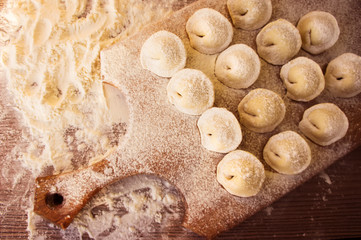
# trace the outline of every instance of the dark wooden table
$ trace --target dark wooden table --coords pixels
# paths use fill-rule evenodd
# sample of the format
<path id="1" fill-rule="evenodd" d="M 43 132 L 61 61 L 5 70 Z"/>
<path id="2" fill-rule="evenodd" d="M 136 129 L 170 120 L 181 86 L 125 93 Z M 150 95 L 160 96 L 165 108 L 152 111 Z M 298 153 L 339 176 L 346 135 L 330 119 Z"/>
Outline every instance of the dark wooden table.
<path id="1" fill-rule="evenodd" d="M 350 153 L 327 169 L 273 204 L 250 218 L 238 226 L 218 236 L 217 239 L 322 239 L 361 238 L 361 146 Z M 28 179 L 26 175 L 17 181 L 22 186 L 13 190 L 10 184 L 16 182 L 12 179 L 0 181 L 0 239 L 28 239 L 26 205 L 31 195 L 25 190 L 28 185 L 33 183 L 33 179 Z M 10 166 L 7 157 L 13 146 L 19 142 L 19 132 L 11 130 L 16 123 L 14 111 L 10 110 L 0 118 L 0 176 L 8 168 L 15 173 L 17 166 Z M 204 239 L 181 227 L 175 227 L 168 235 L 168 239 Z M 56 230 L 47 236 L 47 239 L 62 239 Z M 174 7 L 176 9 L 194 1 L 181 1 Z M 11 107 L 3 101 L 0 110 L 4 111 Z M 4 93 L 4 86 L 1 85 L 0 95 Z M 155 233 L 155 239 L 164 235 Z M 10 205 L 4 204 L 14 199 Z M 7 177 L 12 176 L 7 171 Z M 0 0 L 0 7 L 4 2 Z M 82 239 L 88 239 L 84 235 Z M 16 158 L 11 160 L 15 162 Z"/>
<path id="2" fill-rule="evenodd" d="M 361 148 L 359 148 L 338 161 L 323 172 L 285 196 L 270 206 L 229 231 L 221 234 L 215 239 L 326 239 L 357 238 L 361 238 Z M 26 231 L 27 225 L 26 221 L 27 217 L 27 213 L 21 209 L 22 200 L 7 209 L 5 215 L 1 212 L 0 223 L 0 239 L 27 239 L 28 235 Z M 204 239 L 180 227 L 175 227 L 168 235 L 170 239 Z M 0 185 L 0 208 L 2 212 L 1 201 L 17 194 L 16 192 L 9 192 Z M 50 239 L 61 239 L 60 235 L 53 233 Z M 85 235 L 83 239 L 88 239 Z"/>

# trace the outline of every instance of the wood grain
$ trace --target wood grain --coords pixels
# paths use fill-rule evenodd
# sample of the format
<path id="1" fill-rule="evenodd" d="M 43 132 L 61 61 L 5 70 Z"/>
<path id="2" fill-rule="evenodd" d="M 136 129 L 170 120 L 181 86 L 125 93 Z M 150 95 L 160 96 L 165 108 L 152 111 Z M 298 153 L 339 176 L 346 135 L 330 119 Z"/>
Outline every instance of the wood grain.
<path id="1" fill-rule="evenodd" d="M 217 239 L 262 239 L 314 238 L 324 239 L 354 237 L 361 237 L 361 193 L 359 189 L 361 178 L 361 148 L 359 148 L 326 170 L 333 184 L 326 183 L 323 178 L 318 175 L 268 208 L 247 220 L 237 227 L 220 235 Z M 7 182 L 0 182 L 0 239 L 27 239 L 26 226 L 27 216 L 23 206 L 27 196 L 21 188 L 17 191 L 8 191 Z M 16 133 L 8 135 L 6 141 L 0 141 L 1 167 L 6 155 L 19 140 Z M 203 239 L 180 227 L 175 227 L 169 231 L 169 239 Z M 7 131 L 11 131 L 16 125 L 15 112 L 0 121 L 1 134 Z M 20 195 L 26 197 L 22 200 L 15 202 L 6 209 L 1 208 L 3 202 L 8 202 L 11 198 L 18 199 Z M 61 235 L 56 230 L 47 236 L 52 239 L 60 239 Z M 160 233 L 154 233 L 154 239 L 164 236 Z M 25 186 L 30 182 L 25 178 L 21 180 Z M 85 235 L 83 239 L 89 239 Z"/>
<path id="2" fill-rule="evenodd" d="M 241 224 L 230 230 L 219 235 L 216 239 L 224 239 L 228 240 L 237 239 L 326 239 L 357 238 L 361 237 L 361 192 L 359 188 L 361 180 L 361 148 L 359 148 L 338 161 L 324 171 L 330 178 L 331 184 L 326 183 L 323 177 L 319 175 L 316 176 L 281 199 L 272 205 L 267 209 L 258 213 Z M 0 239 L 27 239 L 28 235 L 26 231 L 27 224 L 26 221 L 27 217 L 26 212 L 20 209 L 19 203 L 14 203 L 0 221 Z M 169 239 L 205 239 L 196 235 L 179 226 L 173 226 L 167 233 Z M 0 189 L 0 203 L 6 199 L 18 193 L 10 193 L 3 189 Z M 62 239 L 59 229 L 51 232 L 48 236 L 52 239 Z M 154 233 L 152 236 L 156 239 L 160 239 L 164 233 Z M 84 235 L 82 239 L 92 239 Z"/>

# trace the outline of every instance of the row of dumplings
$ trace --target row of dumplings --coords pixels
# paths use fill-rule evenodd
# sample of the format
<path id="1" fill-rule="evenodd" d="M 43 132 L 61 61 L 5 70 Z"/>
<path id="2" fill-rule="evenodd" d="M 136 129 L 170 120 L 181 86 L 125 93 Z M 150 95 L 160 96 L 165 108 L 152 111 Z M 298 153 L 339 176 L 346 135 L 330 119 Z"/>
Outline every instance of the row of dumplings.
<path id="1" fill-rule="evenodd" d="M 266 25 L 259 33 L 256 38 L 258 54 L 269 63 L 282 66 L 280 75 L 287 90 L 287 97 L 297 101 L 310 101 L 319 95 L 326 87 L 334 96 L 346 98 L 355 96 L 361 92 L 361 57 L 352 53 L 345 53 L 332 60 L 329 64 L 324 75 L 319 65 L 314 61 L 305 57 L 301 57 L 291 60 L 299 51 L 302 43 L 302 48 L 314 54 L 322 52 L 334 45 L 338 38 L 339 30 L 336 19 L 330 13 L 317 11 L 305 15 L 299 21 L 297 28 L 286 20 L 280 19 Z M 212 9 L 204 8 L 195 12 L 187 21 L 186 28 L 191 46 L 201 53 L 208 54 L 215 54 L 221 52 L 216 60 L 214 73 L 218 80 L 228 87 L 237 89 L 248 88 L 257 80 L 260 73 L 261 65 L 260 60 L 256 52 L 248 46 L 243 44 L 236 44 L 228 47 L 232 40 L 233 30 L 231 23 L 222 14 Z M 143 67 L 162 77 L 171 77 L 186 66 L 187 54 L 182 40 L 174 34 L 167 31 L 159 31 L 151 36 L 144 44 L 141 50 L 140 58 Z M 240 25 L 239 21 L 248 17 L 256 18 L 250 8 L 242 17 L 237 17 L 236 12 L 243 12 L 235 7 L 233 1 L 228 1 L 228 6 L 234 23 Z M 268 2 L 266 1 L 254 0 L 246 2 Z M 261 15 L 262 9 L 255 12 Z M 236 1 L 240 4 L 244 1 Z M 263 4 L 255 4 L 259 7 Z M 271 6 L 269 3 L 264 6 Z"/>
<path id="2" fill-rule="evenodd" d="M 167 87 L 168 100 L 180 111 L 192 115 L 201 115 L 197 123 L 200 132 L 202 145 L 209 150 L 228 154 L 221 160 L 217 167 L 217 180 L 231 194 L 244 197 L 252 196 L 258 193 L 265 178 L 263 163 L 250 153 L 237 149 L 242 140 L 242 132 L 240 124 L 234 115 L 226 109 L 214 107 L 214 89 L 211 81 L 202 71 L 185 68 L 187 55 L 185 48 L 180 38 L 174 34 L 166 31 L 159 31 L 146 40 L 141 50 L 140 59 L 143 67 L 162 77 L 171 77 Z M 281 69 L 280 75 L 287 90 L 287 97 L 297 101 L 310 101 L 319 95 L 325 87 L 325 78 L 319 65 L 311 59 L 300 57 L 287 62 L 297 54 L 301 47 L 310 53 L 317 54 L 331 47 L 337 40 L 339 33 L 337 22 L 331 14 L 322 12 L 312 12 L 301 18 L 296 28 L 286 20 L 280 19 L 265 26 L 256 37 L 258 54 L 269 63 L 276 65 L 286 64 Z M 197 11 L 188 19 L 186 27 L 191 47 L 204 54 L 215 54 L 221 52 L 217 58 L 214 72 L 217 78 L 226 86 L 237 89 L 248 88 L 258 79 L 261 66 L 259 57 L 253 49 L 243 44 L 236 44 L 228 47 L 233 37 L 233 28 L 231 23 L 220 13 L 212 9 L 206 8 Z M 285 104 L 279 95 L 267 89 L 254 89 L 243 98 L 238 107 L 240 122 L 250 130 L 261 133 L 273 131 L 283 120 L 286 110 Z M 284 174 L 296 174 L 302 172 L 311 163 L 311 151 L 306 141 L 297 132 L 287 131 L 271 137 L 264 148 L 263 158 L 275 170 Z M 344 113 L 334 104 L 326 103 L 316 105 L 306 110 L 299 125 L 301 132 L 314 142 L 323 146 L 331 144 L 344 136 L 348 128 L 348 120 Z M 326 80 L 329 91 L 340 97 L 351 97 L 361 92 L 361 79 L 358 73 L 361 65 L 361 57 L 351 53 L 346 53 L 331 61 L 326 70 Z M 235 27 L 251 30 L 259 28 L 269 21 L 272 10 L 271 1 L 234 1 L 228 0 L 227 5 Z M 319 23 L 331 28 L 328 31 L 319 31 Z M 332 39 L 324 34 L 331 34 Z"/>

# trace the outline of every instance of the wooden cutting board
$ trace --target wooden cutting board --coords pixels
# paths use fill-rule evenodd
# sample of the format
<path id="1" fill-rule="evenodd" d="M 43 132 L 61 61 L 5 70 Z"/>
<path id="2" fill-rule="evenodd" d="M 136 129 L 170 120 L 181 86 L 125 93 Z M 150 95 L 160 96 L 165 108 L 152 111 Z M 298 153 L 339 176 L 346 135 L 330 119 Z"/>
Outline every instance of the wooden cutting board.
<path id="1" fill-rule="evenodd" d="M 102 52 L 101 57 L 102 72 L 104 80 L 110 82 L 124 91 L 128 98 L 133 116 L 132 132 L 143 132 L 126 144 L 133 148 L 126 150 L 136 154 L 122 162 L 122 152 L 118 160 L 119 171 L 124 171 L 129 168 L 138 172 L 154 173 L 168 180 L 177 186 L 182 193 L 187 204 L 186 217 L 183 225 L 199 234 L 211 237 L 239 223 L 301 184 L 359 145 L 361 141 L 361 95 L 348 99 L 334 98 L 326 90 L 313 101 L 306 103 L 294 102 L 285 97 L 285 90 L 279 77 L 280 66 L 273 66 L 263 61 L 260 77 L 254 85 L 245 90 L 232 90 L 219 83 L 212 74 L 215 56 L 209 56 L 200 54 L 190 48 L 185 28 L 186 21 L 196 10 L 205 7 L 213 8 L 229 18 L 224 1 L 201 0 L 177 12 L 165 20 L 147 27 L 142 31 Z M 167 100 L 166 87 L 169 79 L 159 77 L 142 68 L 139 59 L 139 53 L 143 43 L 150 35 L 160 30 L 166 30 L 174 33 L 180 37 L 186 46 L 188 55 L 187 67 L 201 69 L 213 80 L 216 88 L 216 97 L 215 106 L 226 108 L 238 115 L 236 109 L 241 99 L 251 90 L 257 88 L 267 88 L 282 95 L 287 107 L 286 118 L 272 133 L 258 134 L 243 128 L 244 139 L 239 148 L 253 153 L 264 163 L 267 171 L 267 178 L 261 191 L 257 196 L 249 198 L 239 198 L 229 194 L 216 182 L 216 166 L 224 155 L 210 152 L 201 147 L 199 134 L 196 125 L 198 117 L 185 115 L 177 111 Z M 321 147 L 309 141 L 313 159 L 308 169 L 302 173 L 294 176 L 287 176 L 276 173 L 265 164 L 262 158 L 262 150 L 269 137 L 284 130 L 293 130 L 299 132 L 298 124 L 305 109 L 315 104 L 323 102 L 332 102 L 339 106 L 349 118 L 350 126 L 347 135 L 340 141 L 327 147 Z M 306 56 L 318 62 L 324 71 L 330 60 L 345 52 L 351 52 L 360 55 L 361 44 L 359 31 L 360 27 L 359 14 L 360 7 L 357 1 L 350 1 L 338 9 L 338 1 L 284 1 L 273 2 L 273 13 L 271 21 L 281 18 L 287 19 L 295 25 L 301 16 L 312 10 L 321 10 L 331 12 L 338 20 L 341 30 L 340 38 L 334 47 L 322 54 L 314 56 L 301 50 L 297 56 Z M 232 44 L 243 43 L 255 48 L 255 37 L 259 31 L 244 31 L 236 29 Z"/>

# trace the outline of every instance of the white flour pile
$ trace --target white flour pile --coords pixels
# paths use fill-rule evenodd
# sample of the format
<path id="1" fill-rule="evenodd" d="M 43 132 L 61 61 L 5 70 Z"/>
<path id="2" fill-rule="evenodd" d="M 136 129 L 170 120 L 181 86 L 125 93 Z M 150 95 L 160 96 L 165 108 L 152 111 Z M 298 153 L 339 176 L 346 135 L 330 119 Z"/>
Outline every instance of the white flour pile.
<path id="1" fill-rule="evenodd" d="M 23 158 L 25 165 L 37 174 L 47 166 L 54 167 L 55 172 L 72 169 L 79 166 L 88 164 L 89 160 L 104 153 L 119 143 L 114 140 L 114 132 L 122 133 L 123 129 L 109 121 L 110 115 L 107 100 L 104 96 L 100 74 L 100 51 L 118 41 L 138 31 L 141 27 L 160 16 L 164 16 L 170 13 L 173 1 L 163 1 L 159 4 L 137 0 L 128 1 L 124 0 L 98 0 L 90 1 L 82 0 L 50 1 L 22 0 L 20 1 L 9 1 L 1 19 L 7 33 L 2 32 L 1 41 L 3 48 L 0 59 L 1 65 L 5 70 L 8 80 L 8 87 L 14 97 L 17 107 L 23 115 L 24 125 L 30 128 L 31 136 L 30 143 Z"/>
<path id="2" fill-rule="evenodd" d="M 173 0 L 146 1 L 142 0 L 66 0 L 58 1 L 36 0 L 8 0 L 0 13 L 0 66 L 6 74 L 7 87 L 13 98 L 24 128 L 22 135 L 28 143 L 21 154 L 17 152 L 12 158 L 20 159 L 23 165 L 36 177 L 44 171 L 56 173 L 88 165 L 116 147 L 121 141 L 121 136 L 126 132 L 126 126 L 121 122 L 113 122 L 114 113 L 110 112 L 111 106 L 102 82 L 100 71 L 100 51 L 118 41 L 137 32 L 145 25 L 168 15 L 178 6 L 183 4 Z M 168 184 L 155 178 L 144 176 L 132 178 L 103 191 L 80 215 L 76 225 L 85 232 L 96 238 L 118 239 L 119 234 L 128 238 L 136 238 L 150 231 L 161 230 L 159 224 L 168 218 L 181 218 L 175 207 L 180 201 Z M 60 233 L 58 229 L 42 231 L 46 225 L 45 229 L 49 229 L 49 223 L 29 211 L 29 224 L 30 236 L 40 239 Z M 73 224 L 68 230 L 60 232 L 64 239 L 78 238 L 79 234 Z M 101 214 L 90 214 L 94 206 L 104 201 L 108 204 Z M 121 216 L 110 209 L 117 208 L 114 204 L 119 204 L 119 198 L 123 198 L 121 207 L 124 211 Z"/>

